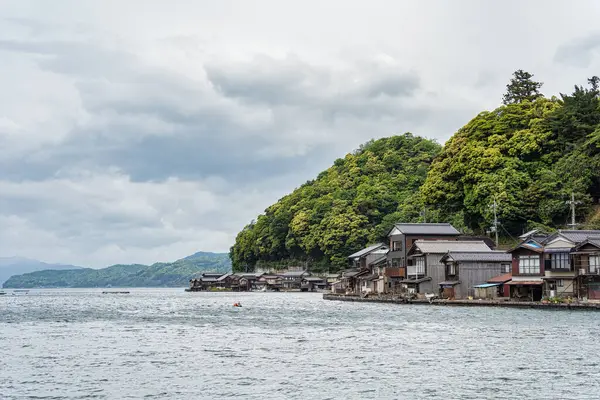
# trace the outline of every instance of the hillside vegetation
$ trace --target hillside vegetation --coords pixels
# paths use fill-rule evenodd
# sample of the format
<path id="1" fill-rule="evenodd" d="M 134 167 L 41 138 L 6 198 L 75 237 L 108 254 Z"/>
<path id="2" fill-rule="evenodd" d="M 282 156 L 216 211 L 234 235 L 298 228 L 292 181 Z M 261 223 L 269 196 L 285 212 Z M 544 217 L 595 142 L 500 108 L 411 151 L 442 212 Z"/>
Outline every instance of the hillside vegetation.
<path id="1" fill-rule="evenodd" d="M 176 287 L 187 286 L 190 279 L 203 272 L 229 272 L 231 268 L 231 263 L 227 254 L 199 252 L 191 256 L 169 263 L 156 263 L 149 266 L 140 264 L 124 265 L 115 265 L 101 269 L 92 269 L 88 268 L 73 270 L 46 270 L 13 276 L 4 283 L 4 288 L 71 287 L 83 288 L 90 287 Z"/>
<path id="2" fill-rule="evenodd" d="M 588 80 L 589 87 L 575 86 L 573 93 L 547 98 L 540 93 L 542 84 L 533 80 L 533 75 L 520 70 L 514 73 L 503 99 L 504 104 L 495 110 L 482 112 L 457 132 L 442 148 L 433 141 L 408 134 L 369 142 L 355 152 L 335 161 L 334 165 L 274 204 L 239 233 L 230 252 L 234 270 L 240 270 L 292 260 L 309 262 L 314 269 L 345 266 L 347 255 L 369 243 L 384 239 L 387 230 L 397 221 L 411 222 L 422 221 L 426 214 L 427 222 L 450 222 L 465 233 L 484 233 L 490 228 L 493 218 L 492 203 L 496 200 L 501 234 L 510 237 L 533 227 L 541 226 L 551 229 L 568 224 L 570 207 L 566 203 L 573 192 L 577 202 L 577 215 L 579 222 L 594 213 L 593 203 L 600 195 L 600 133 L 599 80 L 596 76 Z M 598 227 L 598 217 L 593 217 L 589 227 Z"/>
<path id="3" fill-rule="evenodd" d="M 440 145 L 433 141 L 406 134 L 367 143 L 355 152 L 335 161 L 334 165 L 277 202 L 239 233 L 231 252 L 234 269 L 242 270 L 259 262 L 266 264 L 284 259 L 309 260 L 316 265 L 344 265 L 347 254 L 385 235 L 393 222 L 399 220 L 414 220 L 419 218 L 423 203 L 417 189 L 423 184 L 430 164 L 441 149 Z"/>

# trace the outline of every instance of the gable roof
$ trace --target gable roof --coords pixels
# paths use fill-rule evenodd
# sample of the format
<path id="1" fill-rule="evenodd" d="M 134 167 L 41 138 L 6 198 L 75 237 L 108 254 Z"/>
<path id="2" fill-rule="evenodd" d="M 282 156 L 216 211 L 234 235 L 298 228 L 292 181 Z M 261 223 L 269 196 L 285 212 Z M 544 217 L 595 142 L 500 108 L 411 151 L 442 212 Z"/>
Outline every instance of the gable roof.
<path id="1" fill-rule="evenodd" d="M 308 273 L 309 272 L 302 270 L 304 271 L 289 271 L 282 274 L 280 275 L 283 277 L 301 277 Z"/>
<path id="2" fill-rule="evenodd" d="M 416 240 L 414 243 L 409 253 L 413 253 L 413 249 L 418 249 L 423 253 L 444 254 L 451 251 L 458 252 L 491 252 L 492 250 L 482 241 L 464 241 L 442 240 Z"/>
<path id="3" fill-rule="evenodd" d="M 226 279 L 232 275 L 231 273 L 228 273 L 223 275 L 218 278 L 217 277 L 217 281 L 222 281 Z"/>
<path id="4" fill-rule="evenodd" d="M 507 253 L 503 251 L 476 251 L 462 252 L 450 251 L 444 255 L 441 260 L 443 261 L 449 258 L 456 262 L 467 262 L 471 261 L 474 262 L 478 261 L 489 262 L 511 262 L 512 258 L 511 254 Z"/>
<path id="5" fill-rule="evenodd" d="M 383 243 L 378 243 L 367 247 L 348 256 L 348 258 L 356 258 L 364 256 L 376 250 L 378 250 L 383 247 L 388 247 Z"/>
<path id="6" fill-rule="evenodd" d="M 461 233 L 449 223 L 396 223 L 392 229 L 388 233 L 388 237 L 395 228 L 402 234 L 421 235 L 443 235 L 456 236 Z"/>
<path id="7" fill-rule="evenodd" d="M 585 245 L 590 244 L 598 248 L 600 248 L 600 237 L 591 237 L 586 240 L 580 243 L 576 246 L 575 245 L 575 250 L 578 250 Z"/>
<path id="8" fill-rule="evenodd" d="M 592 237 L 596 237 L 600 238 L 600 230 L 558 230 L 558 234 L 576 244 L 584 241 Z M 555 235 L 553 235 L 548 239 L 550 240 Z"/>

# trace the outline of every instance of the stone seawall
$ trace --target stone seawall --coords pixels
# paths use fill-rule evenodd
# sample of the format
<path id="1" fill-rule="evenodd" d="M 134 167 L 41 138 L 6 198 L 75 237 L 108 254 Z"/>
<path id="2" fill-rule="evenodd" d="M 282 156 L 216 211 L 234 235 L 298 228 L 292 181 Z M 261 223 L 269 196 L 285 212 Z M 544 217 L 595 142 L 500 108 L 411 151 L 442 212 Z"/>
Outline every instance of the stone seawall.
<path id="1" fill-rule="evenodd" d="M 357 296 L 334 294 L 324 294 L 322 299 L 337 301 L 359 302 L 382 303 L 388 303 L 406 305 L 452 306 L 479 307 L 495 307 L 518 308 L 553 309 L 568 310 L 600 310 L 600 304 L 596 303 L 552 303 L 530 302 L 497 301 L 489 300 L 435 300 L 431 301 L 425 300 L 414 300 L 406 301 L 402 299 L 379 297 L 364 298 Z"/>

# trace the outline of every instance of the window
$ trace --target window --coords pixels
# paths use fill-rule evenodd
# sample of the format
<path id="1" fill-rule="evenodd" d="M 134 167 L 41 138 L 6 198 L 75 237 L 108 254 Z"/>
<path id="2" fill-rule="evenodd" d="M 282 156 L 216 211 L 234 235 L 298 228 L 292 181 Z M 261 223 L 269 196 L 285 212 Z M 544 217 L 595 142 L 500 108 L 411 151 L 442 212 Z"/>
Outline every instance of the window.
<path id="1" fill-rule="evenodd" d="M 590 255 L 589 258 L 589 272 L 591 273 L 595 273 L 599 271 L 600 271 L 600 255 Z"/>
<path id="2" fill-rule="evenodd" d="M 401 259 L 399 258 L 393 258 L 392 261 L 392 267 L 396 268 L 401 266 Z"/>
<path id="3" fill-rule="evenodd" d="M 413 259 L 413 265 L 409 265 L 407 268 L 407 276 L 424 275 L 425 273 L 425 260 L 423 256 L 419 257 L 417 257 Z"/>
<path id="4" fill-rule="evenodd" d="M 401 251 L 402 249 L 402 241 L 393 241 L 392 244 L 392 251 Z"/>
<path id="5" fill-rule="evenodd" d="M 501 273 L 510 273 L 511 271 L 511 264 L 501 264 Z"/>
<path id="6" fill-rule="evenodd" d="M 540 274 L 540 257 L 536 255 L 532 256 L 519 256 L 519 274 Z"/>
<path id="7" fill-rule="evenodd" d="M 570 269 L 569 254 L 570 253 L 554 253 L 550 255 L 551 265 L 551 269 Z"/>
<path id="8" fill-rule="evenodd" d="M 419 275 L 424 275 L 425 273 L 425 258 L 423 257 L 418 257 L 414 260 L 416 260 L 416 274 Z"/>
<path id="9" fill-rule="evenodd" d="M 456 265 L 453 263 L 447 265 L 447 271 L 448 275 L 456 275 Z"/>
<path id="10" fill-rule="evenodd" d="M 557 279 L 556 282 L 556 286 L 559 287 L 564 287 L 564 280 L 560 279 Z"/>

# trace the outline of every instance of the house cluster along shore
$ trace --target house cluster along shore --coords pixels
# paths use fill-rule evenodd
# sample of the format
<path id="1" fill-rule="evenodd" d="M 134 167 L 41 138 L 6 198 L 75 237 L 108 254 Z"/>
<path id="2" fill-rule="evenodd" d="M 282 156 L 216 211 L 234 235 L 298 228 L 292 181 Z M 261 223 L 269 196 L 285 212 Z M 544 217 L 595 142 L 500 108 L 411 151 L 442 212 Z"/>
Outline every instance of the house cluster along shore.
<path id="1" fill-rule="evenodd" d="M 409 300 L 424 300 L 462 303 L 474 300 L 484 300 L 492 302 L 555 303 L 567 304 L 600 302 L 600 230 L 560 230 L 554 233 L 546 233 L 539 230 L 530 231 L 519 237 L 520 243 L 513 248 L 506 251 L 497 250 L 493 241 L 486 237 L 462 236 L 451 224 L 397 223 L 388 233 L 389 242 L 375 244 L 348 256 L 352 267 L 341 274 L 341 279 L 333 284 L 328 299 L 337 299 L 341 296 L 349 297 Z"/>
<path id="2" fill-rule="evenodd" d="M 407 301 L 438 301 L 462 303 L 477 300 L 497 303 L 592 304 L 600 301 L 600 230 L 560 230 L 551 234 L 536 229 L 520 236 L 518 245 L 508 250 L 497 250 L 493 241 L 487 237 L 469 236 L 463 235 L 449 223 L 396 223 L 387 234 L 387 243 L 376 243 L 348 256 L 348 269 L 332 274 L 315 274 L 299 268 L 290 268 L 285 271 L 261 271 L 253 273 L 227 274 L 206 274 L 190 281 L 189 291 L 212 290 L 257 291 L 324 291 L 327 299 L 371 299 Z"/>

